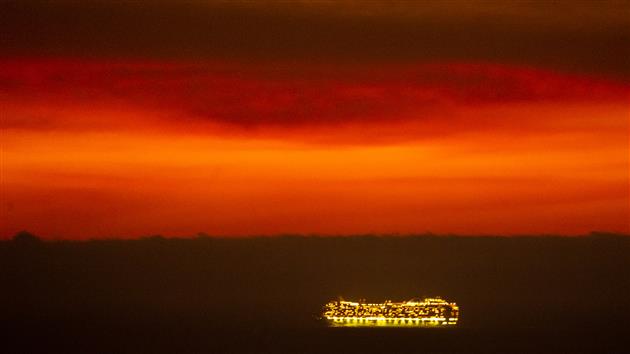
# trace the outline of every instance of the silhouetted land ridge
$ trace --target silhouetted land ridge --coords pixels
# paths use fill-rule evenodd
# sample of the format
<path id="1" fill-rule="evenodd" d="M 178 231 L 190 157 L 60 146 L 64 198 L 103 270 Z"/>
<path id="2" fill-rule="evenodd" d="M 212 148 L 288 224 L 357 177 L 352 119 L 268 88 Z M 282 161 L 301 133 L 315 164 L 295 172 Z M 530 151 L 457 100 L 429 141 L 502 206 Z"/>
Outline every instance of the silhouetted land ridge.
<path id="1" fill-rule="evenodd" d="M 133 342 L 140 346 L 150 339 L 157 349 L 171 348 L 163 343 L 182 343 L 183 347 L 174 346 L 172 351 L 249 351 L 291 351 L 334 352 L 323 343 L 337 343 L 339 352 L 374 350 L 387 351 L 374 342 L 374 335 L 402 351 L 421 340 L 435 351 L 460 351 L 568 349 L 560 346 L 535 346 L 536 342 L 563 339 L 577 350 L 596 349 L 602 340 L 612 351 L 623 337 L 614 333 L 630 328 L 630 237 L 598 233 L 587 237 L 385 237 L 308 237 L 228 238 L 198 237 L 189 239 L 147 238 L 136 240 L 111 240 L 39 242 L 27 236 L 0 243 L 0 274 L 2 281 L 0 322 L 7 327 L 0 329 L 14 338 L 37 336 L 57 344 L 69 335 L 89 349 L 92 342 Z M 328 329 L 316 318 L 325 302 L 340 296 L 349 299 L 402 300 L 424 296 L 438 295 L 458 302 L 461 308 L 461 325 L 454 331 L 425 332 L 391 331 L 373 333 Z M 364 343 L 355 349 L 348 343 L 354 340 Z"/>

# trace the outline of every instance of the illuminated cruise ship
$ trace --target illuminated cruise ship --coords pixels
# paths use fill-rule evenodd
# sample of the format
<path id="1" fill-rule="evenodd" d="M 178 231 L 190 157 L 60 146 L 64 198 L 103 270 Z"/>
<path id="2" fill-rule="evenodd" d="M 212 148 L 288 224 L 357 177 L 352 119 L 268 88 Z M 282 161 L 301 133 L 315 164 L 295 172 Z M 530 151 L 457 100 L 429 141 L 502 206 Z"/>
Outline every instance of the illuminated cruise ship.
<path id="1" fill-rule="evenodd" d="M 398 302 L 386 301 L 382 303 L 369 303 L 362 301 L 357 302 L 347 301 L 333 301 L 325 304 L 323 317 L 329 321 L 332 326 L 440 326 L 457 325 L 459 309 L 455 302 L 449 302 L 438 297 L 420 300 L 412 300 L 404 302 Z"/>

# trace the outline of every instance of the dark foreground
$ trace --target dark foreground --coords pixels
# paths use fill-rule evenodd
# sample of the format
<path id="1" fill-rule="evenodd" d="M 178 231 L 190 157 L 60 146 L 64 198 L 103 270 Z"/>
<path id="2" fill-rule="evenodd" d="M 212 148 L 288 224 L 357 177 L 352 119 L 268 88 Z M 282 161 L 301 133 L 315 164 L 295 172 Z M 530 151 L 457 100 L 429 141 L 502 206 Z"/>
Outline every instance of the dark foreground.
<path id="1" fill-rule="evenodd" d="M 578 330 L 522 329 L 482 329 L 460 328 L 456 329 L 328 328 L 289 328 L 249 325 L 239 329 L 231 328 L 215 328 L 202 322 L 180 323 L 181 319 L 173 318 L 171 323 L 145 323 L 133 321 L 124 324 L 82 323 L 40 323 L 41 327 L 37 327 L 9 338 L 10 347 L 4 342 L 3 353 L 230 353 L 628 353 L 628 330 L 595 328 Z"/>
<path id="2" fill-rule="evenodd" d="M 60 352 L 203 353 L 242 352 L 292 353 L 405 352 L 595 352 L 599 353 L 628 352 L 630 333 L 630 238 L 597 236 L 580 238 L 469 238 L 447 237 L 384 238 L 366 237 L 340 238 L 266 238 L 232 240 L 207 238 L 183 240 L 151 239 L 132 241 L 111 241 L 32 243 L 0 242 L 1 316 L 2 353 Z M 461 308 L 460 326 L 448 329 L 420 328 L 328 328 L 316 317 L 326 301 L 342 296 L 349 299 L 402 300 L 425 295 L 439 295 L 458 302 Z"/>

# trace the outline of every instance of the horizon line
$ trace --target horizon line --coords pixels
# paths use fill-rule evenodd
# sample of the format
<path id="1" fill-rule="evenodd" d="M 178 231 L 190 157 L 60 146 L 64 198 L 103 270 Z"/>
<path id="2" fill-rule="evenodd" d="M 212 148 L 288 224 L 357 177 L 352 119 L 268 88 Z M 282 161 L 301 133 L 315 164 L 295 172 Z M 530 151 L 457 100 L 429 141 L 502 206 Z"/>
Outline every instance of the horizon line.
<path id="1" fill-rule="evenodd" d="M 262 234 L 240 235 L 216 235 L 200 232 L 194 235 L 176 236 L 169 236 L 158 234 L 130 237 L 120 236 L 77 238 L 52 237 L 40 236 L 24 230 L 8 238 L 0 238 L 0 242 L 18 242 L 24 239 L 29 239 L 35 241 L 52 243 L 57 242 L 80 242 L 103 241 L 169 241 L 184 240 L 188 241 L 199 240 L 241 240 L 264 239 L 327 239 L 354 238 L 399 239 L 422 238 L 503 238 L 566 238 L 570 239 L 579 238 L 630 238 L 630 234 L 606 231 L 592 231 L 588 233 L 574 235 L 550 233 L 530 234 L 472 234 L 438 233 L 427 232 L 421 233 L 372 233 L 338 234 L 295 233 Z"/>

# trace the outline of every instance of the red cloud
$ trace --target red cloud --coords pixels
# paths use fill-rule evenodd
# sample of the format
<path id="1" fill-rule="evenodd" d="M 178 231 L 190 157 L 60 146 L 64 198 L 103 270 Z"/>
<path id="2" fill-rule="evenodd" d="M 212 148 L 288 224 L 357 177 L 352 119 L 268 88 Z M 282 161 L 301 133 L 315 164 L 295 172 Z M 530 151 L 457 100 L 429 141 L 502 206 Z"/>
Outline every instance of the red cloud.
<path id="1" fill-rule="evenodd" d="M 244 64 L 153 62 L 117 62 L 70 60 L 5 60 L 0 69 L 0 100 L 9 105 L 50 106 L 61 108 L 104 106 L 125 109 L 130 108 L 165 113 L 170 124 L 179 125 L 206 123 L 236 129 L 261 129 L 326 128 L 349 124 L 370 124 L 415 123 L 430 120 L 447 120 L 461 107 L 528 102 L 597 102 L 627 100 L 630 90 L 628 84 L 562 74 L 528 68 L 489 64 L 424 64 L 402 67 L 387 66 L 327 67 L 313 67 L 292 65 L 262 66 Z M 77 123 L 56 124 L 50 112 L 35 115 L 31 113 L 10 116 L 2 122 L 4 128 L 21 127 L 48 129 Z"/>

